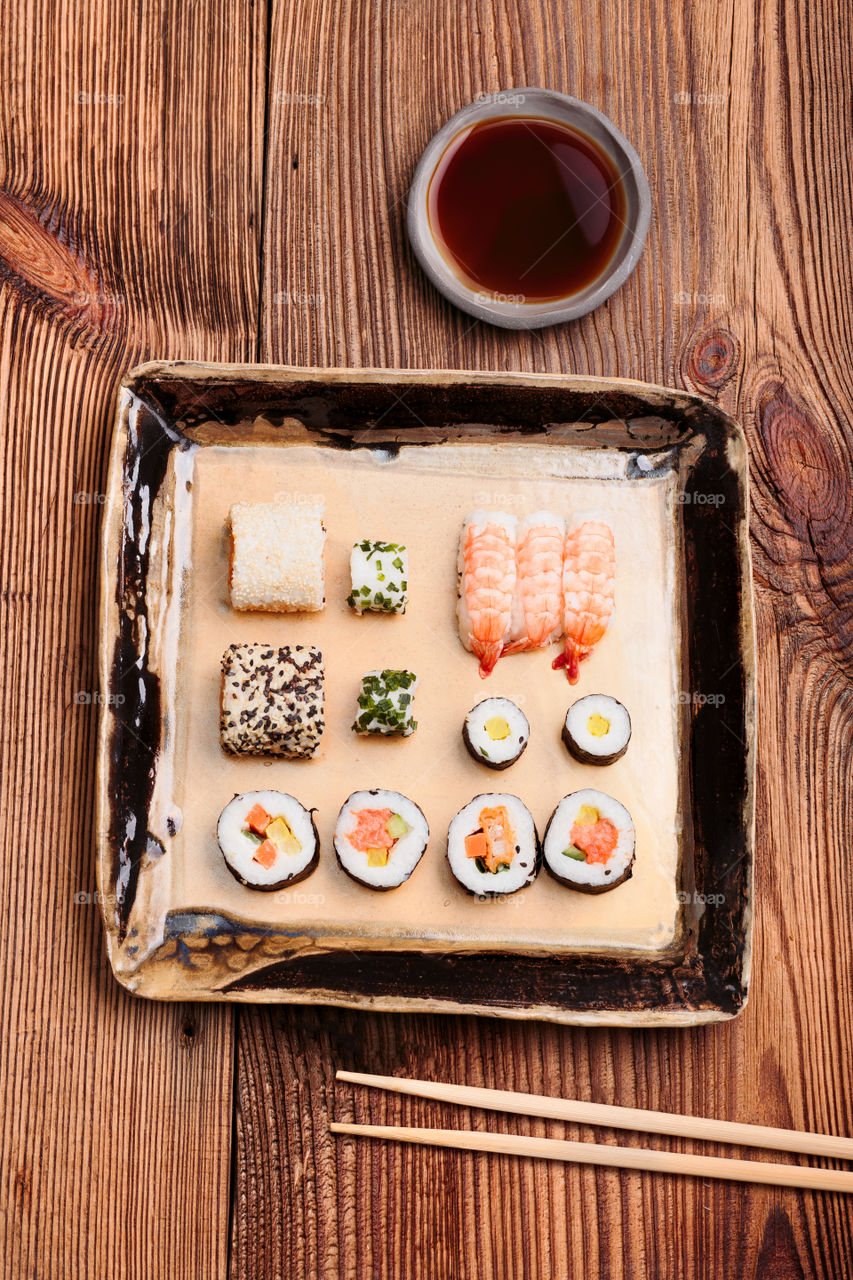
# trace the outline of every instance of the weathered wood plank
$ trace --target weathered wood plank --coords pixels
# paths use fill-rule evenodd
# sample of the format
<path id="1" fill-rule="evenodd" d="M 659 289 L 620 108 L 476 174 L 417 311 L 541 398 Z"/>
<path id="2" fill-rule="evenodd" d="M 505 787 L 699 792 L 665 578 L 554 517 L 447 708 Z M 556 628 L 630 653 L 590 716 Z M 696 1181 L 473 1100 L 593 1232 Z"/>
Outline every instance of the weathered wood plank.
<path id="1" fill-rule="evenodd" d="M 97 712 L 95 682 L 97 534 L 115 387 L 125 369 L 151 355 L 245 360 L 255 353 L 266 46 L 264 10 L 220 0 L 200 5 L 93 3 L 65 6 L 27 0 L 4 14 L 0 87 L 0 372 L 3 388 L 2 521 L 2 822 L 4 845 L 0 876 L 7 923 L 0 946 L 0 977 L 5 995 L 0 1016 L 0 1236 L 3 1275 L 19 1278 L 182 1276 L 211 1280 L 226 1276 L 233 1021 L 230 1010 L 145 1004 L 126 997 L 109 975 L 94 892 L 93 771 Z"/>
<path id="2" fill-rule="evenodd" d="M 853 1207 L 836 1197 L 613 1174 L 328 1139 L 329 1116 L 463 1124 L 466 1115 L 414 1100 L 384 1099 L 332 1084 L 334 1065 L 534 1089 L 609 1101 L 852 1133 L 849 1081 L 853 1077 L 850 873 L 853 596 L 851 544 L 850 225 L 853 200 L 844 125 L 850 110 L 851 12 L 842 4 L 766 0 L 669 6 L 654 0 L 566 6 L 551 0 L 365 6 L 304 1 L 272 11 L 270 127 L 261 359 L 292 363 L 543 369 L 638 377 L 704 391 L 744 421 L 751 445 L 759 638 L 760 776 L 755 973 L 751 1005 L 734 1025 L 680 1032 L 592 1032 L 467 1019 L 387 1017 L 304 1009 L 240 1012 L 237 1065 L 238 1118 L 233 1271 L 238 1276 L 565 1277 L 846 1275 L 853 1249 Z M 648 248 L 636 275 L 602 310 L 574 325 L 532 336 L 492 330 L 452 310 L 421 277 L 407 245 L 402 204 L 415 160 L 433 130 L 473 95 L 526 83 L 551 85 L 596 103 L 626 131 L 646 163 L 656 205 Z"/>

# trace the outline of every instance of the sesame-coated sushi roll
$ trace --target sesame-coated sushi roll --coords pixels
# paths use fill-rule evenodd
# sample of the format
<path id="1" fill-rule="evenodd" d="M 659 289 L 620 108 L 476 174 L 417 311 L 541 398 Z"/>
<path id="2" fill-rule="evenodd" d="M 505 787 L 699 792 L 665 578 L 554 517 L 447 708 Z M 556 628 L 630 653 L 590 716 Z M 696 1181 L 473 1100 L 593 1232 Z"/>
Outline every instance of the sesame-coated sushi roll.
<path id="1" fill-rule="evenodd" d="M 294 501 L 281 498 L 271 502 L 240 501 L 231 508 L 229 517 L 231 537 L 230 594 L 232 607 L 237 610 L 279 612 L 318 611 L 324 608 L 326 531 L 323 522 L 324 505 L 322 501 Z"/>
<path id="2" fill-rule="evenodd" d="M 526 717 L 519 707 L 509 699 L 501 697 L 492 697 L 481 701 L 467 714 L 463 727 L 463 739 L 470 754 L 475 760 L 495 770 L 506 769 L 518 759 L 526 748 L 530 734 L 530 727 Z"/>
<path id="3" fill-rule="evenodd" d="M 351 590 L 346 603 L 359 615 L 367 612 L 394 613 L 405 613 L 408 600 L 408 555 L 406 547 L 401 544 L 363 539 L 354 545 L 350 556 Z"/>
<path id="4" fill-rule="evenodd" d="M 397 887 L 409 878 L 419 862 L 426 848 L 429 836 L 429 828 L 424 814 L 414 802 L 398 792 L 379 790 L 353 792 L 340 811 L 335 829 L 334 846 L 341 866 L 350 877 L 369 888 L 383 891 Z"/>
<path id="5" fill-rule="evenodd" d="M 532 816 L 524 804 L 515 796 L 499 793 L 479 794 L 458 812 L 451 822 L 448 834 L 447 857 L 452 872 L 461 885 L 470 893 L 480 897 L 511 894 L 532 883 L 538 871 L 540 859 L 538 838 Z"/>
<path id="6" fill-rule="evenodd" d="M 229 871 L 247 888 L 269 892 L 294 884 L 310 875 L 317 865 L 319 857 L 319 841 L 313 817 L 292 795 L 263 789 L 238 795 L 224 807 L 219 819 L 217 833 L 220 848 Z"/>
<path id="7" fill-rule="evenodd" d="M 623 805 L 603 792 L 586 788 L 565 797 L 558 805 L 549 821 L 543 843 L 546 867 L 560 881 L 572 888 L 585 893 L 601 893 L 612 889 L 631 877 L 635 853 L 635 830 L 630 815 Z"/>
<path id="8" fill-rule="evenodd" d="M 318 748 L 324 728 L 324 670 L 321 650 L 313 647 L 293 646 L 276 647 L 254 644 L 231 644 L 223 656 L 220 713 L 220 740 L 224 749 L 235 754 L 262 754 L 300 758 L 312 757 Z"/>
<path id="9" fill-rule="evenodd" d="M 631 720 L 628 712 L 622 703 L 610 696 L 598 694 L 590 694 L 574 702 L 567 713 L 562 733 L 563 740 L 570 754 L 581 764 L 607 765 L 615 762 L 625 754 L 631 735 Z"/>

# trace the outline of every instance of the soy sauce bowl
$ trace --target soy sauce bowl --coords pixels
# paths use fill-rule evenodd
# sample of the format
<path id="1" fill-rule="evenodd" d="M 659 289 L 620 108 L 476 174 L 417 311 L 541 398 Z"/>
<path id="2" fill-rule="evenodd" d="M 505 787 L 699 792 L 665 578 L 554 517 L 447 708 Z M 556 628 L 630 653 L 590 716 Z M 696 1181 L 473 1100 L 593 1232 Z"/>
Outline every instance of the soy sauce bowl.
<path id="1" fill-rule="evenodd" d="M 560 92 L 524 86 L 481 98 L 461 109 L 432 137 L 417 166 L 408 197 L 407 230 L 416 258 L 436 288 L 461 310 L 498 327 L 524 330 L 544 327 L 575 319 L 597 308 L 625 282 L 640 258 L 648 231 L 651 209 L 649 186 L 641 161 L 630 143 L 607 117 L 590 105 Z M 502 295 L 484 287 L 480 289 L 462 277 L 434 232 L 430 217 L 430 184 L 450 143 L 471 126 L 498 119 L 524 118 L 541 120 L 570 128 L 605 153 L 621 184 L 624 197 L 623 230 L 611 256 L 593 280 L 581 290 L 544 301 L 518 301 L 518 295 Z"/>

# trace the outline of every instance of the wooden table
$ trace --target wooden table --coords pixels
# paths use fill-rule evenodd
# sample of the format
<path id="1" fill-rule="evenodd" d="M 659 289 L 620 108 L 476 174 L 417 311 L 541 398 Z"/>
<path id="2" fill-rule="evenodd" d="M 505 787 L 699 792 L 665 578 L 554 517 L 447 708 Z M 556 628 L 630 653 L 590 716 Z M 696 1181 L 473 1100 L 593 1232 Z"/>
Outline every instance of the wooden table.
<path id="1" fill-rule="evenodd" d="M 853 920 L 851 742 L 853 731 L 853 486 L 851 482 L 851 7 L 840 0 L 697 0 L 684 5 L 651 0 L 477 2 L 161 0 L 22 0 L 3 17 L 0 357 L 6 425 L 2 471 L 3 764 L 2 1143 L 3 1275 L 18 1280 L 317 1277 L 445 1278 L 851 1276 L 853 1205 L 850 1199 L 330 1139 L 329 1116 L 440 1123 L 451 1111 L 334 1086 L 335 1066 L 464 1081 L 849 1134 L 853 1131 Z M 330 1009 L 166 1006 L 132 1000 L 111 980 L 94 893 L 95 595 L 99 513 L 115 389 L 124 370 L 150 357 L 346 365 L 528 369 L 628 376 L 700 390 L 740 419 L 751 444 L 760 706 L 755 968 L 750 1006 L 734 1023 L 684 1031 L 589 1031 L 468 1018 L 361 1015 Z M 631 281 L 595 314 L 571 325 L 527 336 L 488 328 L 449 308 L 416 268 L 404 233 L 403 202 L 416 158 L 435 128 L 475 94 L 530 83 L 566 90 L 603 108 L 636 144 L 649 172 L 655 210 L 646 254 Z"/>

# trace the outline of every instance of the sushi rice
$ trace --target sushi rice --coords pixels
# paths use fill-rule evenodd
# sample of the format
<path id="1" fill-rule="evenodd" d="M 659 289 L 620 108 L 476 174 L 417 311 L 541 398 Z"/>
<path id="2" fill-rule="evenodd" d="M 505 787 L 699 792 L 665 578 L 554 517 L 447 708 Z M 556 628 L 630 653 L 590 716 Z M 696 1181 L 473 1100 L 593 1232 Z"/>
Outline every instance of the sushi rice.
<path id="1" fill-rule="evenodd" d="M 625 754 L 632 732 L 630 716 L 623 704 L 611 696 L 599 694 L 590 694 L 575 701 L 567 712 L 562 735 L 564 743 L 572 756 L 582 764 L 607 765 L 613 763 Z"/>
<path id="2" fill-rule="evenodd" d="M 364 539 L 354 545 L 350 556 L 351 592 L 347 599 L 348 604 L 359 616 L 365 612 L 396 613 L 405 613 L 408 600 L 408 554 L 405 545 Z"/>
<path id="3" fill-rule="evenodd" d="M 532 816 L 524 804 L 515 796 L 502 793 L 487 793 L 476 796 L 455 815 L 450 824 L 448 835 L 447 856 L 451 871 L 459 883 L 469 892 L 479 897 L 511 894 L 525 887 L 533 881 L 539 869 L 540 857 L 538 837 Z M 488 843 L 491 853 L 496 847 L 493 842 L 480 841 L 486 826 L 502 820 L 504 815 L 510 824 L 509 862 L 499 861 L 500 853 L 493 855 L 497 870 L 488 870 L 482 857 L 472 856 L 468 842 Z"/>
<path id="4" fill-rule="evenodd" d="M 341 809 L 335 826 L 334 845 L 338 859 L 344 871 L 354 879 L 372 889 L 385 890 L 397 887 L 411 876 L 428 845 L 429 829 L 425 815 L 414 802 L 398 792 L 377 789 L 352 793 Z M 376 845 L 369 848 L 368 839 L 376 839 Z M 365 831 L 376 833 L 365 838 Z"/>
<path id="5" fill-rule="evenodd" d="M 509 699 L 501 697 L 491 697 L 481 701 L 467 714 L 463 727 L 463 739 L 469 752 L 475 760 L 493 769 L 505 769 L 518 759 L 526 748 L 530 734 L 529 722 L 521 709 Z"/>
<path id="6" fill-rule="evenodd" d="M 596 789 L 584 789 L 566 796 L 557 806 L 548 823 L 543 843 L 544 858 L 548 870 L 559 880 L 570 887 L 585 893 L 600 893 L 613 889 L 631 876 L 635 854 L 635 829 L 629 813 L 623 805 L 612 797 Z M 574 840 L 588 847 L 586 853 Z M 607 846 L 612 842 L 613 847 L 608 854 Z"/>
<path id="7" fill-rule="evenodd" d="M 220 848 L 229 871 L 247 888 L 265 891 L 272 891 L 306 878 L 316 867 L 319 857 L 319 840 L 312 815 L 292 795 L 270 790 L 259 790 L 238 795 L 225 806 L 219 818 L 217 833 Z"/>
<path id="8" fill-rule="evenodd" d="M 368 672 L 363 675 L 356 719 L 352 726 L 353 731 L 361 735 L 374 734 L 385 735 L 410 736 L 417 727 L 417 721 L 413 717 L 413 701 L 418 682 L 418 676 L 411 671 L 386 669 Z"/>

